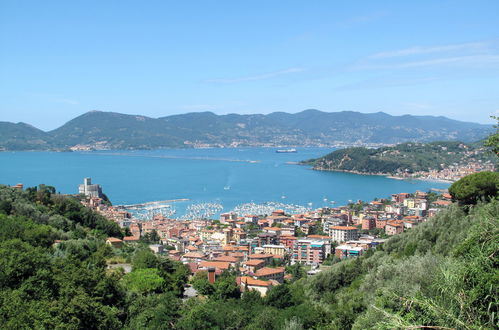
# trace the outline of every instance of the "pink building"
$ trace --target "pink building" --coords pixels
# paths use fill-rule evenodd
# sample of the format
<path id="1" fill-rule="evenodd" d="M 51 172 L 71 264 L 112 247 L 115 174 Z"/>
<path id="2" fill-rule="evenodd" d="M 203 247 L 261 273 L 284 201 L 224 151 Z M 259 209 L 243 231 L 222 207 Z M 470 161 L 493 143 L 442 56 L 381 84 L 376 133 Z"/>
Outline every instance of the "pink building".
<path id="1" fill-rule="evenodd" d="M 293 251 L 292 260 L 296 262 L 308 264 L 318 264 L 322 263 L 327 256 L 326 253 L 326 242 L 315 240 L 304 239 L 302 240 L 298 240 L 295 246 Z"/>

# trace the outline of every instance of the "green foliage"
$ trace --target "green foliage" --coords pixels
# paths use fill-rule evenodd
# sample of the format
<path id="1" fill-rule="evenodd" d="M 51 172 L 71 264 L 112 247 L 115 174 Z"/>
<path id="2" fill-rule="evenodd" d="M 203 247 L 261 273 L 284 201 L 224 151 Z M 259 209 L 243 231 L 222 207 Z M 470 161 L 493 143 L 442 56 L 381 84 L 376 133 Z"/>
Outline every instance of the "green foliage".
<path id="1" fill-rule="evenodd" d="M 147 233 L 142 236 L 141 235 L 140 241 L 147 244 L 158 244 L 160 240 L 160 238 L 156 230 L 152 230 L 152 231 Z"/>
<path id="2" fill-rule="evenodd" d="M 294 264 L 286 267 L 286 273 L 291 274 L 293 278 L 292 277 L 292 281 L 295 281 L 300 279 L 306 277 L 306 272 L 304 268 L 301 264 L 297 263 Z"/>
<path id="3" fill-rule="evenodd" d="M 499 156 L 499 117 L 494 116 L 490 116 L 494 119 L 497 120 L 498 124 L 494 126 L 496 128 L 496 132 L 487 137 L 484 144 L 487 147 L 497 156 Z"/>
<path id="4" fill-rule="evenodd" d="M 159 292 L 165 281 L 159 274 L 158 270 L 154 268 L 147 268 L 145 269 L 137 269 L 125 275 L 122 280 L 126 288 L 132 292 L 143 294 L 154 292 Z"/>
<path id="5" fill-rule="evenodd" d="M 420 171 L 426 171 L 430 169 L 439 170 L 446 166 L 471 160 L 479 160 L 484 161 L 491 160 L 490 156 L 486 154 L 482 147 L 475 147 L 471 145 L 466 145 L 460 142 L 434 142 L 430 143 L 404 143 L 391 147 L 384 147 L 376 149 L 369 149 L 361 147 L 354 147 L 337 150 L 323 157 L 309 161 L 317 169 L 348 171 L 364 173 L 383 174 L 412 173 Z M 475 151 L 479 154 L 466 154 L 467 151 Z"/>
<path id="6" fill-rule="evenodd" d="M 267 294 L 265 298 L 265 303 L 276 308 L 283 309 L 292 305 L 292 296 L 287 284 L 284 284 L 272 287 Z"/>
<path id="7" fill-rule="evenodd" d="M 191 281 L 192 286 L 197 290 L 199 294 L 207 296 L 213 294 L 215 290 L 214 286 L 208 281 L 208 272 L 206 271 L 198 271 L 194 276 Z"/>
<path id="8" fill-rule="evenodd" d="M 454 200 L 459 202 L 460 205 L 473 205 L 482 200 L 488 201 L 494 197 L 498 197 L 499 187 L 499 172 L 479 172 L 467 176 L 457 181 L 449 188 L 449 192 Z"/>
<path id="9" fill-rule="evenodd" d="M 313 277 L 304 276 L 302 267 L 295 265 L 286 268 L 295 277 L 293 282 L 274 286 L 263 299 L 258 292 L 248 291 L 241 296 L 233 272 L 223 272 L 213 285 L 207 282 L 207 273 L 200 272 L 191 280 L 194 286 L 204 297 L 189 299 L 183 303 L 180 298 L 190 272 L 187 266 L 154 254 L 146 245 L 120 250 L 111 248 L 104 243 L 105 234 L 96 227 L 92 219 L 80 213 L 73 203 L 61 202 L 49 187 L 40 187 L 23 192 L 0 186 L 0 202 L 4 211 L 0 214 L 0 323 L 3 329 L 33 328 L 108 329 L 309 329 L 392 329 L 438 327 L 461 329 L 497 328 L 499 273 L 497 265 L 499 226 L 499 201 L 495 199 L 478 203 L 466 213 L 457 205 L 453 205 L 428 221 L 385 242 L 383 248 L 356 258 L 339 261 Z M 106 260 L 116 259 L 131 256 L 133 271 L 129 274 L 106 270 Z M 56 247 L 51 244 L 55 238 L 64 238 Z"/>
<path id="10" fill-rule="evenodd" d="M 157 256 L 148 248 L 142 248 L 135 252 L 135 254 L 133 258 L 132 263 L 134 270 L 137 269 L 156 268 L 159 264 L 159 260 Z"/>
<path id="11" fill-rule="evenodd" d="M 129 307 L 126 328 L 129 329 L 170 329 L 174 327 L 174 325 L 180 316 L 181 304 L 181 300 L 171 293 L 163 293 L 136 297 Z"/>

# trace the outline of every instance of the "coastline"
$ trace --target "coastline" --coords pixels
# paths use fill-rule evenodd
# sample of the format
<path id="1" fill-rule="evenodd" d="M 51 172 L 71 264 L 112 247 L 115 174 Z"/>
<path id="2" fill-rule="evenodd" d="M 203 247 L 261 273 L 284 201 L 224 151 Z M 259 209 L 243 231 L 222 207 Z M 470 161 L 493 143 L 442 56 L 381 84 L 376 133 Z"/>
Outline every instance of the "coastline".
<path id="1" fill-rule="evenodd" d="M 429 182 L 434 182 L 450 184 L 456 182 L 452 180 L 434 178 L 420 177 L 403 177 L 394 175 L 390 173 L 380 173 L 364 172 L 349 170 L 335 169 L 331 169 L 319 168 L 311 167 L 312 170 L 320 171 L 324 171 L 339 172 L 355 174 L 360 175 L 379 176 L 383 176 L 390 179 L 399 180 L 411 181 L 412 180 L 417 180 Z"/>

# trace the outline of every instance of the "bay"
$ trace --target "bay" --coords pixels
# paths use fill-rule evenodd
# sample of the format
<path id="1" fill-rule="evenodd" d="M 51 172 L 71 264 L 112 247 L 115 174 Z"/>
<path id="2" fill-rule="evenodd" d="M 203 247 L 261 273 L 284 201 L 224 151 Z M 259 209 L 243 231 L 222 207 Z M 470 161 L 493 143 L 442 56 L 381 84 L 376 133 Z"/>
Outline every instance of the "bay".
<path id="1" fill-rule="evenodd" d="M 198 203 L 220 203 L 225 211 L 230 211 L 239 204 L 253 202 L 258 204 L 271 201 L 305 206 L 314 208 L 336 205 L 344 205 L 350 201 L 365 200 L 387 197 L 394 193 L 420 191 L 427 191 L 431 188 L 446 189 L 449 185 L 445 183 L 416 180 L 397 180 L 379 176 L 360 175 L 347 173 L 314 171 L 307 166 L 293 165 L 288 163 L 323 156 L 334 149 L 328 148 L 297 148 L 298 153 L 275 153 L 276 148 L 224 148 L 218 149 L 179 149 L 134 151 L 57 152 L 0 152 L 0 183 L 11 185 L 22 183 L 27 187 L 42 183 L 54 186 L 62 193 L 70 194 L 77 193 L 79 184 L 83 182 L 83 177 L 91 177 L 93 183 L 99 183 L 114 204 L 133 204 L 160 200 L 189 199 L 189 201 L 175 204 L 178 214 L 182 214 L 187 206 Z"/>

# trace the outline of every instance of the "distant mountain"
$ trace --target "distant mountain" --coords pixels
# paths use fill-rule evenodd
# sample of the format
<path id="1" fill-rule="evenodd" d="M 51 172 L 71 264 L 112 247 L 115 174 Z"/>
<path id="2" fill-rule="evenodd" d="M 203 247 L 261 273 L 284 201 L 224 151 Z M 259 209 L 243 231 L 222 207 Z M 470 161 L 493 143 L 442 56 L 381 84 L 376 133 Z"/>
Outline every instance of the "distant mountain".
<path id="1" fill-rule="evenodd" d="M 107 149 L 144 149 L 159 148 L 178 147 L 183 145 L 182 141 L 176 136 L 176 132 L 165 125 L 163 121 L 143 116 L 122 114 L 110 112 L 91 111 L 84 114 L 71 120 L 62 126 L 48 133 L 57 141 L 57 147 L 70 147 L 76 145 L 86 145 L 97 146 Z"/>
<path id="2" fill-rule="evenodd" d="M 375 145 L 392 144 L 410 141 L 418 142 L 452 140 L 475 141 L 483 138 L 493 130 L 491 126 L 452 120 L 444 117 L 422 116 L 392 116 L 382 112 L 367 114 L 349 111 L 327 113 L 316 110 L 306 110 L 295 114 L 277 112 L 266 115 L 259 114 L 245 115 L 234 114 L 218 115 L 211 112 L 190 113 L 157 118 L 108 112 L 92 111 L 75 118 L 62 126 L 50 132 L 44 132 L 25 124 L 2 123 L 8 127 L 0 132 L 0 148 L 11 150 L 42 149 L 63 149 L 79 145 L 105 149 L 140 149 L 207 146 L 217 147 L 242 146 L 316 146 Z"/>
<path id="3" fill-rule="evenodd" d="M 20 122 L 21 123 L 0 122 L 0 150 L 44 150 L 50 148 L 52 145 L 52 139 L 49 134 L 30 125 Z"/>

